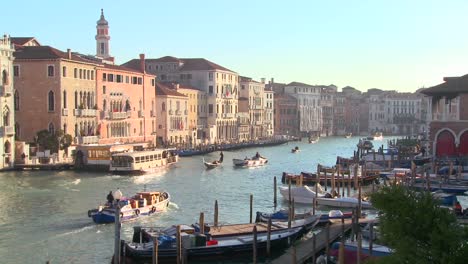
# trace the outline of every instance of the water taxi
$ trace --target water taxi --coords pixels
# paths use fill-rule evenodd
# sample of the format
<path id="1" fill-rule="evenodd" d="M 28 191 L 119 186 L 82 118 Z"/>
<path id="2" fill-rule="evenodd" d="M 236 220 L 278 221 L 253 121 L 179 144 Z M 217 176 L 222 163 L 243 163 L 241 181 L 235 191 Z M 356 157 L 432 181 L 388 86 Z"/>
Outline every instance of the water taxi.
<path id="1" fill-rule="evenodd" d="M 178 156 L 173 149 L 155 149 L 153 150 L 139 151 L 118 153 L 112 155 L 111 160 L 110 168 L 110 172 L 120 174 L 142 174 L 148 172 L 152 172 L 158 169 L 166 167 L 177 162 L 178 160 Z"/>

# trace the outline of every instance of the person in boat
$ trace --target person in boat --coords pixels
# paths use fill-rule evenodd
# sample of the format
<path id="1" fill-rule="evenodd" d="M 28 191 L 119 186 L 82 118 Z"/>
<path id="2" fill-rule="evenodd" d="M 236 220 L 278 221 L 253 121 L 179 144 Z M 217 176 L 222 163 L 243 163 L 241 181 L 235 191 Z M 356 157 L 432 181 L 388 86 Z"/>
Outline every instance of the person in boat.
<path id="1" fill-rule="evenodd" d="M 114 201 L 114 197 L 111 190 L 110 192 L 109 190 L 109 194 L 107 196 L 108 205 L 111 206 L 112 206 Z"/>
<path id="2" fill-rule="evenodd" d="M 256 155 L 254 157 L 255 159 L 259 159 L 261 157 L 259 153 L 260 152 L 256 152 Z"/>
<path id="3" fill-rule="evenodd" d="M 114 197 L 117 203 L 119 202 L 123 195 L 119 188 L 114 192 L 113 198 Z"/>
<path id="4" fill-rule="evenodd" d="M 461 205 L 459 201 L 457 201 L 454 206 L 454 211 L 456 215 L 463 215 L 463 210 Z"/>
<path id="5" fill-rule="evenodd" d="M 218 163 L 222 163 L 223 161 L 224 155 L 222 151 L 220 153 L 220 157 Z"/>

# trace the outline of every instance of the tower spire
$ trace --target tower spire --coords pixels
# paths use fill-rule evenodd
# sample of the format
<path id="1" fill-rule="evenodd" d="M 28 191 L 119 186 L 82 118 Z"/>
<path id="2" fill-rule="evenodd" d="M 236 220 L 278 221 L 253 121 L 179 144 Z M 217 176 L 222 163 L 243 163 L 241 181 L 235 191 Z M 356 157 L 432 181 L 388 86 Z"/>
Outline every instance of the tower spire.
<path id="1" fill-rule="evenodd" d="M 95 39 L 96 39 L 96 56 L 103 58 L 110 58 L 109 45 L 110 38 L 109 33 L 109 28 L 108 21 L 105 19 L 103 9 L 101 9 L 101 14 L 96 26 L 97 32 Z"/>

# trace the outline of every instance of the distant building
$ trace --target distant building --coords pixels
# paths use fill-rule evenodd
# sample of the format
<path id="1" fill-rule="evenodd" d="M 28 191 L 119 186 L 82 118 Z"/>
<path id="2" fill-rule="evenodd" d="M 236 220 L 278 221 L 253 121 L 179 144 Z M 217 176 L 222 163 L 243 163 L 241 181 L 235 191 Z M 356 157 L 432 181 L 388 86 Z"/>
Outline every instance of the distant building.
<path id="1" fill-rule="evenodd" d="M 323 136 L 328 136 L 333 134 L 334 130 L 334 98 L 337 91 L 337 87 L 333 85 L 322 87 L 321 92 L 320 104 L 322 111 L 322 129 L 320 134 Z"/>
<path id="2" fill-rule="evenodd" d="M 0 144 L 0 155 L 3 159 L 0 163 L 0 169 L 11 168 L 15 159 L 15 127 L 16 127 L 14 111 L 16 108 L 16 104 L 14 104 L 14 95 L 16 97 L 13 77 L 14 73 L 13 61 L 14 57 L 14 46 L 9 36 L 5 34 L 0 40 L 0 71 L 1 75 L 0 84 L 0 107 L 3 118 L 0 121 L 0 137 L 2 141 Z"/>
<path id="3" fill-rule="evenodd" d="M 299 120 L 298 103 L 296 98 L 291 95 L 287 94 L 275 94 L 274 107 L 275 114 L 274 127 L 275 125 L 274 131 L 275 135 L 300 136 L 299 125 Z"/>
<path id="4" fill-rule="evenodd" d="M 205 59 L 199 58 L 177 58 L 168 56 L 157 59 L 146 59 L 146 70 L 157 75 L 158 80 L 165 82 L 175 82 L 194 87 L 206 93 L 207 113 L 206 127 L 199 127 L 206 124 L 203 120 L 199 120 L 199 126 L 198 135 L 203 135 L 207 137 L 201 140 L 211 143 L 237 140 L 238 137 L 236 112 L 238 112 L 238 92 L 239 81 L 238 74 L 226 68 Z M 122 65 L 129 67 L 138 63 L 136 60 L 132 60 Z"/>
<path id="5" fill-rule="evenodd" d="M 252 80 L 252 78 L 244 77 L 240 76 L 240 84 L 239 97 L 247 98 L 248 102 L 248 108 L 250 123 L 250 139 L 255 140 L 266 136 L 267 130 L 264 120 L 265 110 L 265 95 L 264 97 L 265 84 Z"/>
<path id="6" fill-rule="evenodd" d="M 101 14 L 100 18 L 97 22 L 96 28 L 97 32 L 95 37 L 96 41 L 96 56 L 104 59 L 108 59 L 113 62 L 113 58 L 110 55 L 110 43 L 109 27 L 108 22 L 105 18 L 104 16 L 103 9 L 101 9 Z"/>
<path id="7" fill-rule="evenodd" d="M 160 113 L 157 119 L 157 128 L 156 132 L 158 145 L 170 145 L 183 146 L 191 143 L 190 132 L 188 125 L 188 97 L 178 91 L 178 84 L 175 84 L 175 89 L 158 82 L 156 84 L 156 111 Z"/>
<path id="8" fill-rule="evenodd" d="M 346 126 L 346 112 L 350 110 L 346 107 L 346 97 L 344 93 L 342 92 L 338 92 L 334 94 L 333 103 L 333 135 L 343 136 L 347 133 L 353 132 L 351 130 L 347 131 Z"/>
<path id="9" fill-rule="evenodd" d="M 297 99 L 297 109 L 299 120 L 299 126 L 298 128 L 301 134 L 320 134 L 322 130 L 323 123 L 322 116 L 322 108 L 320 104 L 322 86 L 314 86 L 302 83 L 296 82 L 292 82 L 285 86 L 284 90 L 285 94 L 287 94 Z"/>
<path id="10" fill-rule="evenodd" d="M 265 111 L 264 118 L 264 122 L 266 129 L 266 136 L 271 138 L 274 134 L 274 92 L 271 90 L 265 89 L 264 93 Z"/>
<path id="11" fill-rule="evenodd" d="M 426 89 L 420 92 L 430 97 L 431 120 L 430 125 L 429 138 L 432 143 L 432 153 L 439 157 L 445 157 L 468 156 L 468 108 L 466 107 L 468 104 L 468 74 L 460 77 L 448 77 L 444 78 L 444 83 Z"/>

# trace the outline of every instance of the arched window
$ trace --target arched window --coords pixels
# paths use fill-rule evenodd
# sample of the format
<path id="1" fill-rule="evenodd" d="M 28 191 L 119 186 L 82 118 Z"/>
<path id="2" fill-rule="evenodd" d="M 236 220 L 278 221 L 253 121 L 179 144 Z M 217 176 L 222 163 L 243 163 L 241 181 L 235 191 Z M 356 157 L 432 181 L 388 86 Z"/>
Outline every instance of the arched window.
<path id="1" fill-rule="evenodd" d="M 75 91 L 75 96 L 74 101 L 75 105 L 74 109 L 78 109 L 78 93 L 79 92 Z"/>
<path id="2" fill-rule="evenodd" d="M 19 92 L 16 90 L 14 94 L 14 110 L 16 110 L 16 111 L 20 110 L 20 105 Z"/>
<path id="3" fill-rule="evenodd" d="M 164 102 L 162 104 L 162 111 L 166 111 L 166 106 Z"/>
<path id="4" fill-rule="evenodd" d="M 103 101 L 103 111 L 107 111 L 107 106 L 105 98 Z"/>
<path id="5" fill-rule="evenodd" d="M 75 123 L 75 137 L 79 136 L 79 132 L 78 125 L 79 124 Z"/>
<path id="6" fill-rule="evenodd" d="M 2 84 L 4 85 L 8 85 L 9 83 L 8 72 L 5 70 L 3 70 L 2 73 Z"/>
<path id="7" fill-rule="evenodd" d="M 67 94 L 65 90 L 63 92 L 63 108 L 67 109 L 65 108 L 67 108 Z"/>
<path id="8" fill-rule="evenodd" d="M 53 91 L 49 91 L 48 96 L 48 111 L 53 111 L 55 110 L 54 93 Z"/>
<path id="9" fill-rule="evenodd" d="M 51 123 L 53 122 L 49 123 L 48 129 L 50 134 L 55 134 L 55 129 L 53 123 Z"/>
<path id="10" fill-rule="evenodd" d="M 5 107 L 3 110 L 3 125 L 6 126 L 10 126 L 10 115 L 8 107 Z"/>

